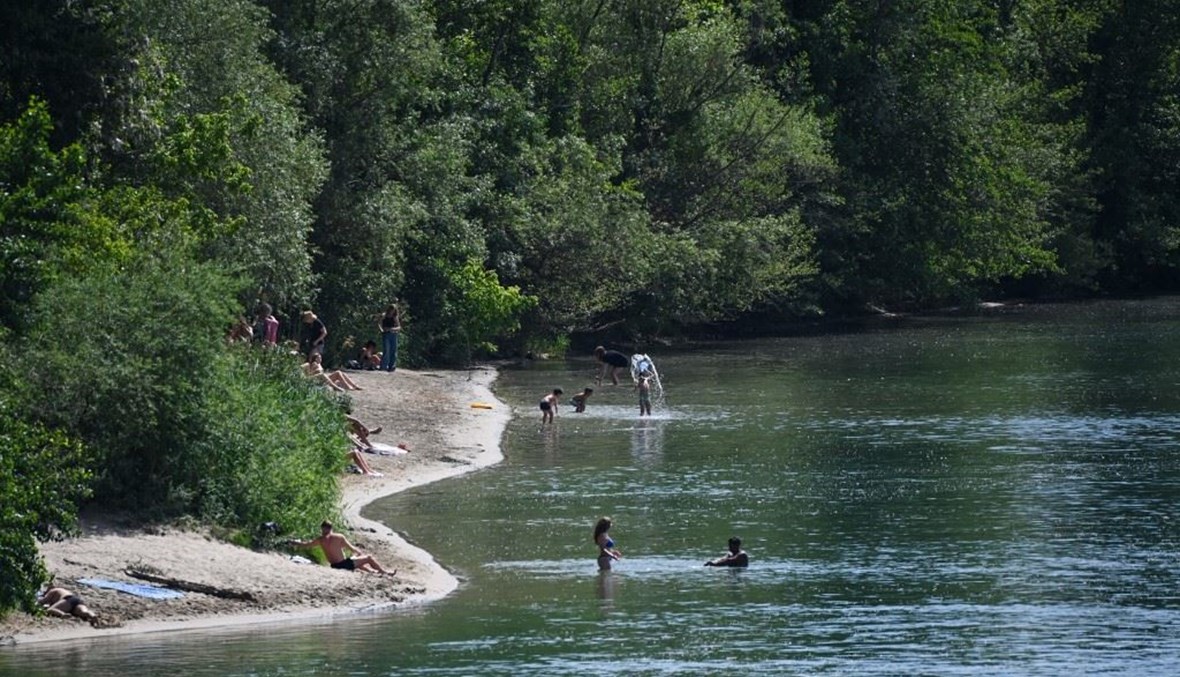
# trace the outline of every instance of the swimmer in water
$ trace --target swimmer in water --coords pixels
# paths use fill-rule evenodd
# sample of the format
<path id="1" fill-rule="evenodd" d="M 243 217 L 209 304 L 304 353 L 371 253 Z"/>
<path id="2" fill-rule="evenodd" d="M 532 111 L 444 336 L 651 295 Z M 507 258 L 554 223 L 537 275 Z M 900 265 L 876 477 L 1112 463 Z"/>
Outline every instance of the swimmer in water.
<path id="1" fill-rule="evenodd" d="M 593 540 L 600 550 L 597 559 L 598 566 L 601 571 L 606 571 L 612 569 L 612 562 L 621 559 L 621 552 L 615 547 L 615 543 L 608 533 L 613 523 L 609 517 L 602 517 L 595 524 Z"/>
<path id="2" fill-rule="evenodd" d="M 749 562 L 748 554 L 741 549 L 741 539 L 735 536 L 728 540 L 728 552 L 725 556 L 705 562 L 705 566 L 720 567 L 734 567 L 743 568 L 748 567 Z"/>

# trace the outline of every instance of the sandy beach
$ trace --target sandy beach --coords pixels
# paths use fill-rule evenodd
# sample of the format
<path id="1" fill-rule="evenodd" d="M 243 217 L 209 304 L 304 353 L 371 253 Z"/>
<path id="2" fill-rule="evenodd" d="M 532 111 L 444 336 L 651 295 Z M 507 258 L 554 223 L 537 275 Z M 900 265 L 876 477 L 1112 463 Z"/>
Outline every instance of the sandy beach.
<path id="1" fill-rule="evenodd" d="M 385 525 L 365 518 L 361 512 L 373 501 L 396 492 L 491 465 L 501 460 L 500 441 L 511 412 L 490 390 L 497 372 L 491 367 L 462 371 L 349 372 L 363 390 L 352 393 L 353 415 L 370 426 L 384 428 L 372 441 L 391 446 L 402 444 L 411 451 L 398 455 L 366 455 L 369 464 L 384 476 L 342 475 L 341 511 L 347 524 L 337 526 L 364 552 L 374 555 L 394 576 L 348 572 L 292 561 L 286 553 L 258 552 L 228 544 L 203 529 L 184 529 L 178 526 L 129 526 L 87 512 L 80 537 L 40 546 L 55 585 L 72 588 L 102 619 L 96 628 L 79 621 L 14 613 L 0 622 L 0 646 L 149 632 L 174 631 L 242 624 L 348 615 L 383 607 L 403 606 L 438 599 L 455 589 L 459 582 L 429 554 L 400 538 L 396 524 Z M 241 594 L 246 600 L 188 591 L 179 599 L 155 600 L 77 582 L 84 578 L 143 584 L 125 573 L 130 568 L 177 580 Z M 299 534 L 302 539 L 319 534 Z"/>

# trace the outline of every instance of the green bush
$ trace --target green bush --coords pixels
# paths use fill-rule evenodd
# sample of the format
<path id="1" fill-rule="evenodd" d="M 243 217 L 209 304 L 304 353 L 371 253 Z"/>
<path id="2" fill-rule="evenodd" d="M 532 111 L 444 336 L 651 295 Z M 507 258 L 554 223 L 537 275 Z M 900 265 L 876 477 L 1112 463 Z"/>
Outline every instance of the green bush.
<path id="1" fill-rule="evenodd" d="M 72 433 L 101 455 L 95 497 L 105 504 L 130 509 L 149 519 L 191 515 L 215 524 L 252 530 L 263 522 L 277 522 L 289 529 L 313 526 L 336 510 L 339 472 L 344 468 L 347 445 L 340 402 L 301 376 L 296 362 L 282 351 L 226 343 L 223 336 L 235 308 L 236 282 L 210 265 L 192 261 L 180 250 L 160 250 L 119 271 L 99 272 L 60 284 L 39 299 L 22 369 L 31 381 L 29 414 Z"/>
<path id="2" fill-rule="evenodd" d="M 28 336 L 23 370 L 33 386 L 33 414 L 48 425 L 70 431 L 102 456 L 96 492 L 102 501 L 130 508 L 164 508 L 165 512 L 184 512 L 193 489 L 189 456 L 209 426 L 208 404 L 219 355 L 224 351 L 222 335 L 234 311 L 235 281 L 210 266 L 190 261 L 182 252 L 162 248 L 155 254 L 141 255 L 122 270 L 99 270 L 79 278 L 63 281 L 37 299 L 34 324 Z"/>
<path id="3" fill-rule="evenodd" d="M 35 542 L 59 538 L 74 531 L 77 519 L 77 502 L 89 494 L 89 460 L 82 445 L 60 433 L 15 419 L 6 395 L 0 394 L 0 573 L 0 617 L 10 610 L 19 609 L 31 612 L 36 608 L 35 594 L 48 577 Z"/>
<path id="4" fill-rule="evenodd" d="M 197 487 L 194 506 L 202 518 L 218 523 L 253 529 L 266 522 L 275 522 L 286 532 L 313 532 L 324 518 L 334 515 L 339 494 L 337 478 L 345 465 L 347 444 L 341 410 L 333 398 L 299 374 L 296 361 L 281 351 L 239 345 L 219 358 L 213 380 L 216 396 L 209 398 L 206 414 L 210 423 L 203 438 L 196 443 L 189 457 Z"/>

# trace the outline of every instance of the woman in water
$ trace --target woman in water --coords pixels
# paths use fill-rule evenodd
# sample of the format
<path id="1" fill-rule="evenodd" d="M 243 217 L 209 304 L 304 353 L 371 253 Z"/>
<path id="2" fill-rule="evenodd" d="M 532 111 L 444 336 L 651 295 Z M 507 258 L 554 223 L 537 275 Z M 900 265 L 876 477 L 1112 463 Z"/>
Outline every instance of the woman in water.
<path id="1" fill-rule="evenodd" d="M 612 562 L 621 558 L 621 553 L 615 547 L 615 543 L 608 533 L 613 521 L 608 517 L 601 517 L 595 525 L 593 539 L 599 549 L 597 560 L 599 569 L 603 571 L 612 569 Z"/>
<path id="2" fill-rule="evenodd" d="M 605 377 L 609 374 L 612 384 L 618 386 L 618 378 L 617 374 L 619 369 L 627 368 L 631 362 L 625 354 L 612 350 L 607 350 L 602 346 L 597 346 L 593 352 L 595 360 L 601 365 L 600 370 L 596 379 L 596 385 L 600 385 Z"/>

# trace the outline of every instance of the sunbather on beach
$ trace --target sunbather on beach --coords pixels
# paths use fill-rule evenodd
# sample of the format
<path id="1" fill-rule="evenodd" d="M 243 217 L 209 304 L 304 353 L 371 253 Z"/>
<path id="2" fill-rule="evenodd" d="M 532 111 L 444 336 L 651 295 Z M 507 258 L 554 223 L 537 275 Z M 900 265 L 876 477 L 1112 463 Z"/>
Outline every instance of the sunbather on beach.
<path id="1" fill-rule="evenodd" d="M 319 380 L 333 390 L 340 392 L 348 390 L 363 390 L 341 371 L 326 372 L 322 365 L 322 356 L 318 353 L 312 353 L 302 368 L 306 376 L 313 379 Z"/>
<path id="2" fill-rule="evenodd" d="M 379 426 L 371 428 L 362 423 L 360 420 L 350 415 L 346 415 L 349 433 L 359 439 L 363 446 L 365 451 L 369 451 L 371 447 L 368 437 L 382 432 L 383 428 Z"/>
<path id="3" fill-rule="evenodd" d="M 334 532 L 332 523 L 326 520 L 321 525 L 321 536 L 308 541 L 291 540 L 291 544 L 300 548 L 318 546 L 322 548 L 332 568 L 346 570 L 357 570 L 385 574 L 395 574 L 396 570 L 392 572 L 387 571 L 370 555 L 363 554 L 341 534 Z M 347 548 L 352 556 L 345 556 L 344 552 Z"/>
<path id="4" fill-rule="evenodd" d="M 90 610 L 81 598 L 68 589 L 59 587 L 49 588 L 38 601 L 48 614 L 63 618 L 77 618 L 92 623 L 96 621 L 99 616 Z"/>
<path id="5" fill-rule="evenodd" d="M 357 438 L 351 436 L 354 446 L 347 452 L 350 459 L 355 466 L 365 475 L 379 477 L 383 476 L 382 474 L 373 470 L 364 457 L 362 451 L 369 451 L 359 447 Z"/>

